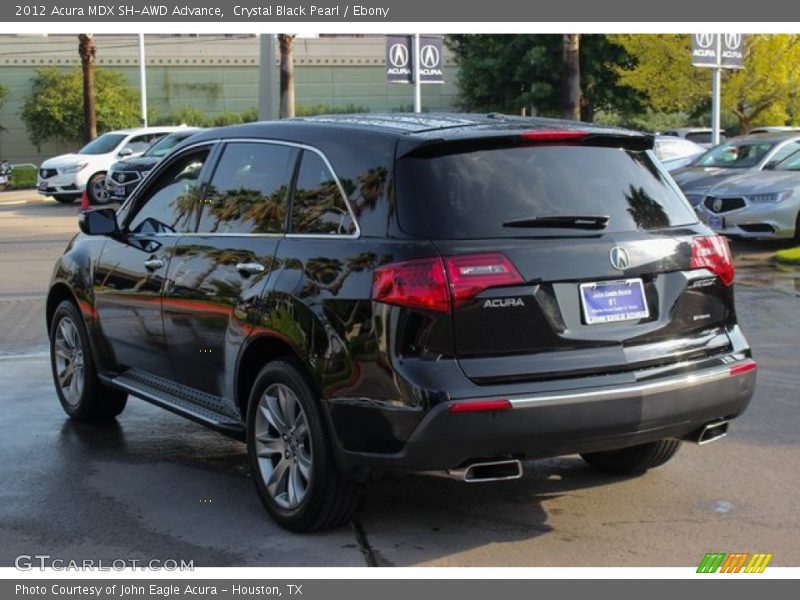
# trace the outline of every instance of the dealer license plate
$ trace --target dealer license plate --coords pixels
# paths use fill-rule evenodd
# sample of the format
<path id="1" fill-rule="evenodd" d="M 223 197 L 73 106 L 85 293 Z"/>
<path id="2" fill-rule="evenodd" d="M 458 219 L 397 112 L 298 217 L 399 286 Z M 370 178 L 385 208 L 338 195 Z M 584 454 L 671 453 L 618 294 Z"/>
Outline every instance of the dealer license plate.
<path id="1" fill-rule="evenodd" d="M 649 317 L 649 312 L 645 298 L 642 280 L 638 278 L 633 278 L 624 280 L 579 284 L 584 319 L 587 324 L 595 324 L 644 319 Z"/>

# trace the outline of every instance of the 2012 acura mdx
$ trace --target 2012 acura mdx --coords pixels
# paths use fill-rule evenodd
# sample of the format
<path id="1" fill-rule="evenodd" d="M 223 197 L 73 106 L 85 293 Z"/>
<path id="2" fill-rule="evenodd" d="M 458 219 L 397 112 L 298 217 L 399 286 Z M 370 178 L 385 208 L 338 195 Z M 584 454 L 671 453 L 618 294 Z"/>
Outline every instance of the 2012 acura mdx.
<path id="1" fill-rule="evenodd" d="M 670 460 L 683 439 L 701 443 L 721 438 L 752 397 L 757 367 L 735 317 L 733 288 L 734 268 L 726 242 L 703 225 L 652 154 L 652 136 L 572 122 L 499 116 L 397 114 L 318 117 L 206 130 L 177 147 L 118 210 L 102 209 L 81 213 L 79 233 L 56 264 L 46 305 L 55 388 L 64 410 L 74 419 L 108 419 L 121 413 L 130 394 L 246 441 L 255 486 L 267 510 L 281 526 L 299 531 L 332 527 L 352 518 L 365 480 L 388 471 L 435 472 L 473 482 L 519 478 L 523 459 L 580 453 L 591 465 L 612 473 L 637 474 Z"/>

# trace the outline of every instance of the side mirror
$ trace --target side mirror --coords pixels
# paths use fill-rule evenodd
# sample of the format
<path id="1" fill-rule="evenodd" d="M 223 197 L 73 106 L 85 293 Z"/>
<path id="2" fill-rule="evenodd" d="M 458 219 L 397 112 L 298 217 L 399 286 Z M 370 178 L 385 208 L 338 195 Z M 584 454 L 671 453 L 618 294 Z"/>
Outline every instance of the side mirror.
<path id="1" fill-rule="evenodd" d="M 781 162 L 777 160 L 773 160 L 768 162 L 764 165 L 763 170 L 774 170 L 774 168 Z"/>
<path id="2" fill-rule="evenodd" d="M 134 153 L 131 149 L 126 147 L 126 148 L 121 149 L 118 154 L 118 156 L 123 157 L 131 156 Z"/>
<path id="3" fill-rule="evenodd" d="M 103 208 L 85 211 L 79 214 L 79 227 L 82 232 L 87 235 L 100 235 L 111 236 L 118 235 L 120 231 L 117 221 L 116 210 L 109 208 Z"/>

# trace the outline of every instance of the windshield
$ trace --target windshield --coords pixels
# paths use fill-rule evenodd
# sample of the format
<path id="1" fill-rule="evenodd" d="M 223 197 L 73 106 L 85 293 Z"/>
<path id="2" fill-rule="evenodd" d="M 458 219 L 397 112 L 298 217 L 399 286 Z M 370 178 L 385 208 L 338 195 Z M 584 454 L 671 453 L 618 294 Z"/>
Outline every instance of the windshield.
<path id="1" fill-rule="evenodd" d="M 750 168 L 756 166 L 776 144 L 776 142 L 766 141 L 753 141 L 749 142 L 733 142 L 724 144 L 711 149 L 694 162 L 692 166 L 727 168 Z"/>
<path id="2" fill-rule="evenodd" d="M 548 235 L 547 229 L 563 229 L 565 222 L 577 217 L 599 221 L 603 216 L 602 228 L 606 233 L 657 229 L 694 223 L 697 217 L 673 186 L 668 176 L 656 166 L 648 153 L 607 147 L 560 146 L 532 146 L 471 151 L 432 157 L 408 157 L 398 160 L 396 180 L 399 218 L 402 230 L 414 235 L 442 239 L 472 239 Z M 525 222 L 538 220 L 534 227 L 525 228 Z M 571 234 L 583 235 L 572 227 Z"/>
<path id="3" fill-rule="evenodd" d="M 78 151 L 78 154 L 86 154 L 93 155 L 106 154 L 112 152 L 128 135 L 122 134 L 106 133 L 94 139 Z"/>
<path id="4" fill-rule="evenodd" d="M 147 150 L 143 155 L 147 157 L 155 157 L 159 158 L 164 156 L 179 143 L 194 133 L 193 131 L 191 132 L 183 132 L 170 134 L 160 139 Z"/>

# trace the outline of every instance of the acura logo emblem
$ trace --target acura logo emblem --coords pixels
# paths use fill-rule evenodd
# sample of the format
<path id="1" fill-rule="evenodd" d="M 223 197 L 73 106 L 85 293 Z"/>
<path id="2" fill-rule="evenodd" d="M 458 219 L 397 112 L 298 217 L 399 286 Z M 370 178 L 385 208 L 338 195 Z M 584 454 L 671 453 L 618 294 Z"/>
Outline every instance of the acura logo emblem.
<path id="1" fill-rule="evenodd" d="M 742 39 L 742 34 L 725 34 L 725 44 L 729 49 L 733 50 L 738 49 L 741 43 Z"/>
<path id="2" fill-rule="evenodd" d="M 718 213 L 722 210 L 723 206 L 723 202 L 721 198 L 715 198 L 713 201 L 712 208 L 714 211 Z"/>
<path id="3" fill-rule="evenodd" d="M 695 38 L 697 45 L 701 48 L 709 48 L 715 40 L 715 34 L 704 33 L 702 34 L 695 34 Z"/>
<path id="4" fill-rule="evenodd" d="M 615 269 L 622 271 L 626 269 L 630 266 L 630 259 L 626 250 L 619 246 L 614 246 L 610 252 L 610 262 Z"/>
<path id="5" fill-rule="evenodd" d="M 420 62 L 425 68 L 432 69 L 438 65 L 440 58 L 439 50 L 434 45 L 425 45 L 420 52 Z"/>
<path id="6" fill-rule="evenodd" d="M 402 68 L 407 66 L 409 62 L 409 53 L 406 45 L 397 43 L 391 46 L 389 53 L 389 59 L 393 67 L 398 68 Z"/>

